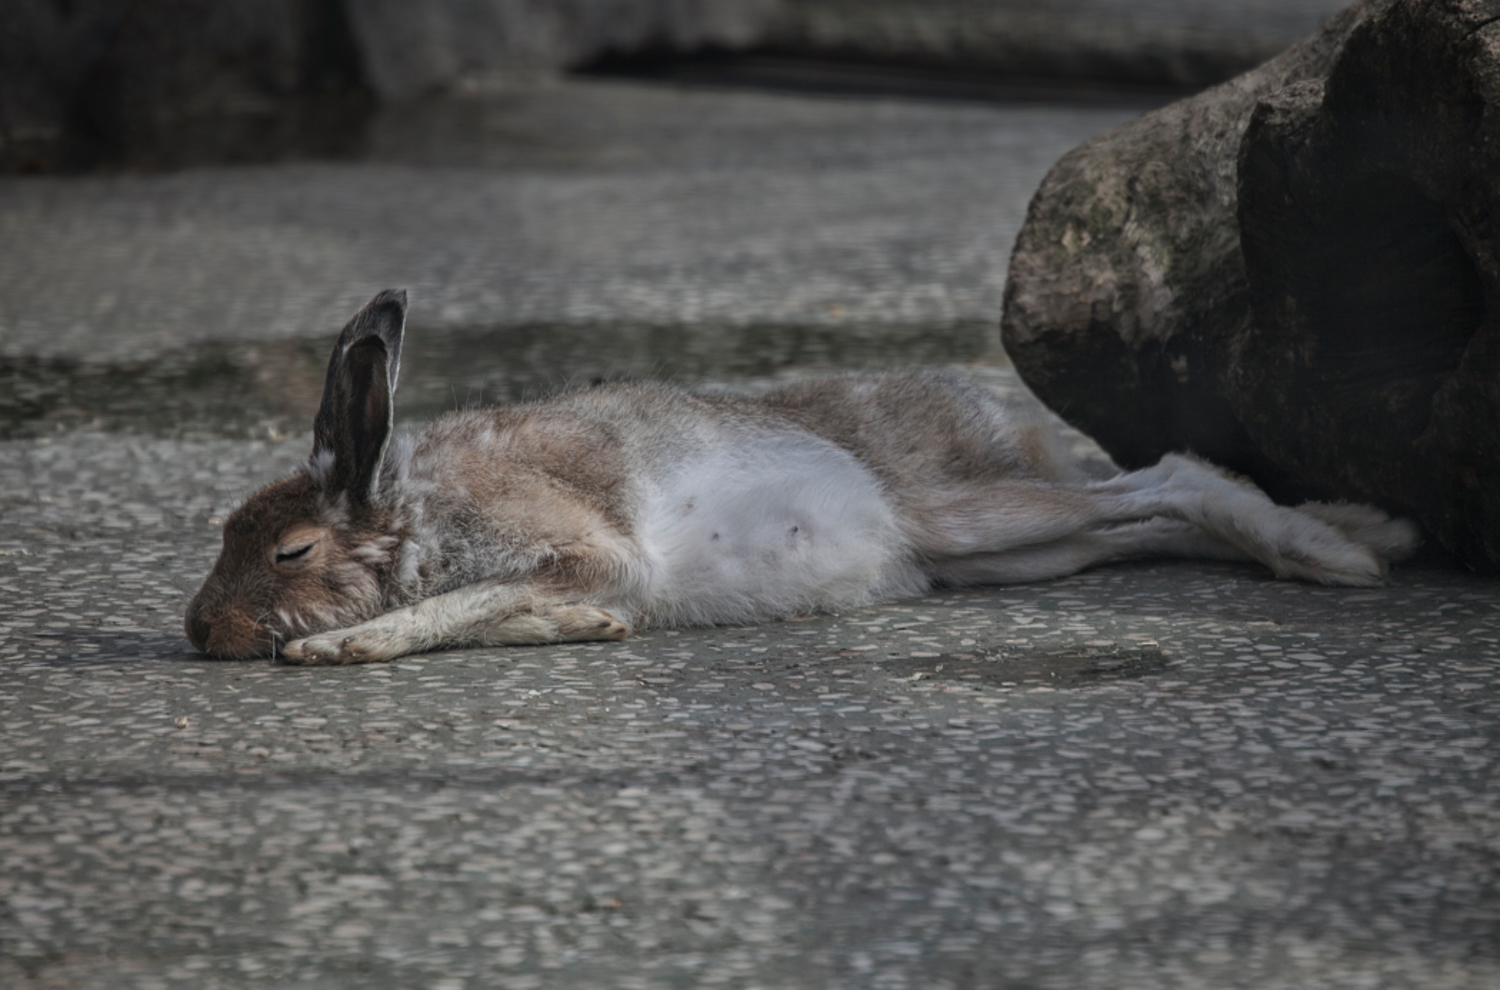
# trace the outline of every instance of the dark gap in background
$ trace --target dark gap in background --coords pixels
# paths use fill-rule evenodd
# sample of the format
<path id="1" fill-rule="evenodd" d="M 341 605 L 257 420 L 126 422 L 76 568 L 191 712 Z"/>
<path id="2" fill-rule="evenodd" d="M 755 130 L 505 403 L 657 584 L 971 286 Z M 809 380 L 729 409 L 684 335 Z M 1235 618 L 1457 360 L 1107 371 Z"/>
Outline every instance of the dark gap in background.
<path id="1" fill-rule="evenodd" d="M 814 57 L 770 49 L 732 50 L 710 47 L 688 55 L 665 49 L 611 52 L 574 68 L 573 74 L 584 78 L 621 79 L 642 82 L 810 94 L 1019 104 L 1159 107 L 1201 91 L 1199 87 L 1103 78 L 1031 75 L 919 62 L 895 62 L 852 53 L 821 53 Z"/>

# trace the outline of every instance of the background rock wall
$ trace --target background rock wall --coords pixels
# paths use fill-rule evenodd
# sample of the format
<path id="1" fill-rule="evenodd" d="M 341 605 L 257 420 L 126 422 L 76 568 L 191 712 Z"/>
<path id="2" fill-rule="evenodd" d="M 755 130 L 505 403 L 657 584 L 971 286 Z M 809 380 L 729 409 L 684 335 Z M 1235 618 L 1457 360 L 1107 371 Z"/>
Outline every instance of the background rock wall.
<path id="1" fill-rule="evenodd" d="M 208 118 L 292 118 L 330 94 L 368 94 L 395 101 L 454 86 L 493 85 L 509 78 L 562 71 L 613 54 L 750 50 L 1023 75 L 1064 76 L 1201 86 L 1231 77 L 1309 34 L 1342 5 L 1336 0 L 427 0 L 8 0 L 0 24 L 0 157 L 24 168 L 29 149 L 63 140 L 116 141 L 128 135 Z"/>
<path id="2" fill-rule="evenodd" d="M 944 66 L 958 66 L 1040 76 L 1068 76 L 1200 87 L 1225 80 L 1262 62 L 1310 34 L 1346 4 L 1337 0 L 994 0 L 785 0 L 777 9 L 765 37 L 776 48 Z"/>

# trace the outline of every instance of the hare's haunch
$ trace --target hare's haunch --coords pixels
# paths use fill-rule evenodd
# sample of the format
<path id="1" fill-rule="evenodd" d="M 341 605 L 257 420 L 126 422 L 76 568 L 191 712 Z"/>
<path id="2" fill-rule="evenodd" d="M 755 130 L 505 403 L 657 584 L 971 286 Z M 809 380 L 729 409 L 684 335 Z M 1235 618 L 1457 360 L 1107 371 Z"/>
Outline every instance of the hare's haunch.
<path id="1" fill-rule="evenodd" d="M 186 633 L 196 648 L 217 657 L 275 656 L 293 663 L 366 663 L 439 648 L 623 638 L 632 628 L 756 622 L 919 594 L 934 586 L 1035 581 L 1126 557 L 1174 556 L 1261 561 L 1279 576 L 1342 585 L 1372 585 L 1417 542 L 1412 525 L 1359 505 L 1277 506 L 1255 487 L 1190 456 L 1171 456 L 1144 470 L 1091 479 L 1045 423 L 952 376 L 931 373 L 838 377 L 791 386 L 757 400 L 696 395 L 662 384 L 618 384 L 575 391 L 535 403 L 454 413 L 411 435 L 392 436 L 393 408 L 406 310 L 404 291 L 378 294 L 345 328 L 333 351 L 307 466 L 253 495 L 226 523 L 222 554 L 187 610 Z"/>

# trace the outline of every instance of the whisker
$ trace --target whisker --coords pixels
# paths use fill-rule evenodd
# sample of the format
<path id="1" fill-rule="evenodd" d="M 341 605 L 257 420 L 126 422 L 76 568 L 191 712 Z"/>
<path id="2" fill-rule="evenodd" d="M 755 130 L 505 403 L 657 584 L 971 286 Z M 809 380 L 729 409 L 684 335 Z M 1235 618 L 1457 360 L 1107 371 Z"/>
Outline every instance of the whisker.
<path id="1" fill-rule="evenodd" d="M 278 643 L 283 638 L 281 633 L 269 623 L 273 613 L 270 609 L 261 613 L 254 622 L 255 629 L 264 630 L 270 644 L 273 661 L 277 654 Z"/>

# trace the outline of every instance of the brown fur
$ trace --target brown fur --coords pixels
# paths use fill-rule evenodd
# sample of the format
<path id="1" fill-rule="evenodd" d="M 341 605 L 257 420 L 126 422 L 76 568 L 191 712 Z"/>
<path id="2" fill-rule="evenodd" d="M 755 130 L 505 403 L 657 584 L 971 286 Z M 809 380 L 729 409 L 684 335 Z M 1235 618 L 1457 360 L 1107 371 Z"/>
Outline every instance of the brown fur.
<path id="1" fill-rule="evenodd" d="M 354 513 L 346 525 L 309 525 L 306 509 L 317 490 L 307 473 L 299 473 L 269 485 L 226 519 L 223 551 L 187 614 L 187 632 L 194 645 L 216 657 L 243 658 L 273 652 L 280 643 L 316 626 L 313 617 L 326 617 L 342 624 L 353 624 L 379 614 L 389 606 L 383 594 L 392 566 L 392 559 L 357 559 L 354 552 L 387 534 L 387 521 L 379 510 L 366 508 Z M 291 535 L 314 540 L 308 555 L 293 562 L 276 562 L 276 551 Z M 287 602 L 295 602 L 288 612 L 294 621 L 284 623 L 276 613 L 288 609 Z M 330 506 L 327 512 L 340 517 L 349 515 L 345 509 Z"/>

